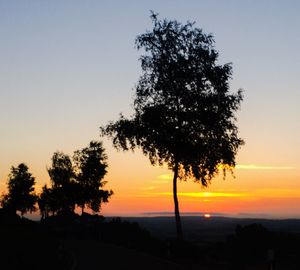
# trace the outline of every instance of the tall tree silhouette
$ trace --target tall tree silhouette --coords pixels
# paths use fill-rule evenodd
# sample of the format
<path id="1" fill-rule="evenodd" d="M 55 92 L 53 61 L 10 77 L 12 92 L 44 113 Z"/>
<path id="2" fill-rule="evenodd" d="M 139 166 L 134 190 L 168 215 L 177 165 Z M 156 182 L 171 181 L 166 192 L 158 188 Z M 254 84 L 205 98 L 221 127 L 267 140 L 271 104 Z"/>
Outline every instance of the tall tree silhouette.
<path id="1" fill-rule="evenodd" d="M 61 152 L 54 152 L 52 159 L 52 164 L 48 171 L 51 181 L 52 186 L 51 191 L 47 191 L 47 188 L 43 189 L 45 194 L 43 195 L 51 201 L 48 200 L 48 207 L 51 207 L 53 212 L 69 213 L 74 211 L 79 189 L 76 183 L 75 175 L 73 166 L 71 160 L 69 156 Z"/>
<path id="2" fill-rule="evenodd" d="M 239 137 L 234 112 L 238 110 L 242 99 L 242 92 L 233 93 L 229 92 L 229 80 L 232 73 L 231 64 L 221 65 L 217 63 L 218 53 L 214 48 L 214 40 L 212 36 L 204 33 L 192 23 L 182 24 L 175 20 L 159 20 L 157 14 L 152 13 L 151 17 L 153 24 L 153 30 L 140 35 L 136 39 L 137 50 L 143 49 L 144 53 L 140 59 L 143 72 L 136 87 L 136 92 L 134 102 L 134 114 L 129 120 L 121 114 L 120 119 L 101 128 L 101 133 L 112 138 L 115 147 L 124 150 L 141 148 L 144 154 L 148 156 L 152 165 L 166 163 L 169 169 L 173 171 L 173 194 L 177 233 L 178 238 L 182 238 L 182 232 L 177 194 L 177 180 L 191 178 L 205 186 L 209 184 L 212 178 L 218 173 L 220 166 L 231 170 L 235 165 L 235 156 L 239 147 L 244 143 Z"/>
<path id="3" fill-rule="evenodd" d="M 91 209 L 95 212 L 99 212 L 102 202 L 108 202 L 109 197 L 114 193 L 111 191 L 101 189 L 106 183 L 106 181 L 103 181 L 104 177 L 107 172 L 107 156 L 101 142 L 95 141 L 90 141 L 89 146 L 79 150 L 75 151 L 73 159 L 75 163 L 75 165 L 77 176 L 76 178 L 79 185 L 79 194 L 78 203 L 81 207 L 83 213 L 86 206 Z"/>
<path id="4" fill-rule="evenodd" d="M 10 210 L 15 212 L 20 211 L 22 216 L 28 212 L 32 212 L 36 210 L 35 206 L 36 200 L 37 202 L 37 197 L 34 192 L 35 179 L 32 175 L 28 170 L 28 166 L 24 163 L 20 163 L 17 167 L 12 166 L 11 171 L 9 175 L 7 186 L 8 186 L 8 193 L 3 196 L 1 201 L 2 207 Z"/>

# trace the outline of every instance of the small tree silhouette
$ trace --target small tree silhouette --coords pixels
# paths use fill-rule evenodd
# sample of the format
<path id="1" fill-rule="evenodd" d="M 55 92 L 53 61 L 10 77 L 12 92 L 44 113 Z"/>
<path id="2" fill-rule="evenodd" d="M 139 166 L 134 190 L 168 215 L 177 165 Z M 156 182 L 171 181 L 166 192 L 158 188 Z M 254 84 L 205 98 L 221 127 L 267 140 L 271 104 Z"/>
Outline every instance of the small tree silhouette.
<path id="1" fill-rule="evenodd" d="M 88 147 L 75 151 L 73 159 L 75 163 L 75 166 L 77 174 L 76 178 L 79 185 L 79 194 L 78 203 L 81 208 L 83 214 L 85 206 L 91 209 L 95 212 L 99 212 L 102 202 L 108 202 L 109 197 L 114 193 L 111 191 L 101 189 L 107 182 L 102 180 L 107 172 L 107 156 L 103 147 L 102 142 L 95 141 L 91 141 Z"/>
<path id="2" fill-rule="evenodd" d="M 61 209 L 59 200 L 58 199 L 55 193 L 56 193 L 57 189 L 49 188 L 48 189 L 47 185 L 44 185 L 42 189 L 42 191 L 38 199 L 38 204 L 42 219 L 48 218 L 50 214 L 54 215 Z"/>
<path id="3" fill-rule="evenodd" d="M 69 156 L 61 152 L 54 152 L 52 159 L 52 166 L 48 170 L 49 175 L 51 180 L 52 187 L 50 191 L 46 188 L 43 191 L 41 195 L 48 200 L 47 207 L 55 213 L 69 213 L 74 211 L 77 198 L 78 194 L 78 188 L 75 177 L 74 169 L 71 160 Z"/>
<path id="4" fill-rule="evenodd" d="M 225 169 L 231 170 L 235 165 L 235 156 L 243 141 L 238 136 L 234 113 L 238 109 L 242 100 L 242 94 L 240 90 L 235 94 L 229 92 L 229 80 L 233 71 L 230 64 L 221 65 L 217 63 L 218 53 L 214 48 L 213 36 L 204 34 L 201 29 L 194 27 L 194 23 L 182 24 L 176 21 L 159 20 L 157 14 L 152 13 L 153 30 L 140 35 L 136 39 L 137 49 L 144 49 L 145 54 L 140 57 L 143 73 L 137 85 L 134 103 L 134 114 L 130 120 L 121 115 L 119 120 L 101 128 L 101 134 L 111 137 L 115 147 L 124 150 L 134 149 L 140 147 L 144 154 L 148 156 L 152 165 L 157 164 L 161 165 L 165 163 L 174 174 L 173 181 L 173 193 L 177 232 L 178 238 L 182 238 L 182 232 L 177 194 L 177 179 L 183 179 L 192 178 L 204 186 L 208 185 L 213 177 L 218 173 L 220 165 Z"/>
<path id="5" fill-rule="evenodd" d="M 36 210 L 35 204 L 37 200 L 37 197 L 34 192 L 35 179 L 29 171 L 28 173 L 28 167 L 25 163 L 21 163 L 16 167 L 13 166 L 12 165 L 7 184 L 8 190 L 8 194 L 3 195 L 1 202 L 2 207 L 15 212 L 20 211 L 22 217 L 26 212 L 32 212 Z"/>

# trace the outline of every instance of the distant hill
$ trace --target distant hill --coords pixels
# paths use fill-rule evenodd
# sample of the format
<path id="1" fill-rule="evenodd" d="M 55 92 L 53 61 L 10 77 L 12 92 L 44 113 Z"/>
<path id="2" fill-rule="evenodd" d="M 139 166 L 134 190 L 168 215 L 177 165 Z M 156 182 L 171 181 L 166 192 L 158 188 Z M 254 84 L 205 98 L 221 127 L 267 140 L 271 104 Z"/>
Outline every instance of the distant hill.
<path id="1" fill-rule="evenodd" d="M 300 219 L 288 219 L 278 220 L 255 218 L 241 218 L 217 217 L 206 218 L 202 216 L 183 216 L 182 219 L 184 234 L 184 238 L 191 241 L 200 242 L 211 242 L 224 241 L 228 235 L 234 234 L 236 226 L 239 225 L 243 226 L 255 223 L 260 224 L 272 231 L 283 232 L 300 233 Z M 159 217 L 122 217 L 122 219 L 131 222 L 137 222 L 143 227 L 150 231 L 153 235 L 164 238 L 172 238 L 176 236 L 174 217 L 168 216 L 161 216 Z"/>
<path id="2" fill-rule="evenodd" d="M 170 216 L 156 217 L 125 217 L 121 219 L 109 217 L 105 219 L 101 216 L 86 214 L 82 216 L 76 215 L 51 217 L 41 222 L 35 222 L 1 210 L 0 215 L 0 234 L 1 238 L 0 257 L 2 269 L 41 269 L 74 270 L 104 268 L 118 269 L 124 267 L 124 269 L 201 269 L 205 270 L 260 269 L 268 269 L 268 256 L 270 249 L 275 255 L 275 270 L 300 270 L 298 259 L 300 255 L 300 220 L 296 219 L 275 220 L 254 218 L 240 218 L 216 217 L 206 218 L 202 216 L 182 216 L 185 241 L 179 241 L 175 239 L 176 234 L 174 217 Z"/>

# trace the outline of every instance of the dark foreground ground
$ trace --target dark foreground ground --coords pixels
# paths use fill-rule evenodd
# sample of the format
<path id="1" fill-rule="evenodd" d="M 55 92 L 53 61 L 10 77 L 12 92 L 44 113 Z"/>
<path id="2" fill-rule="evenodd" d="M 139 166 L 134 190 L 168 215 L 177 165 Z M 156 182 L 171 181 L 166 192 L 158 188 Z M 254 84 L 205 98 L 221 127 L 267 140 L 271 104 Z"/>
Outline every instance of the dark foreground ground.
<path id="1" fill-rule="evenodd" d="M 300 219 L 276 219 L 278 220 L 255 218 L 239 218 L 217 217 L 206 218 L 202 216 L 184 216 L 181 218 L 184 232 L 184 238 L 190 241 L 194 241 L 200 244 L 219 242 L 224 242 L 229 235 L 235 234 L 237 225 L 244 226 L 252 224 L 259 224 L 271 231 L 278 232 L 296 233 L 296 234 L 300 233 Z M 152 234 L 161 238 L 171 238 L 176 236 L 174 217 L 164 216 L 166 217 L 125 217 L 121 219 L 130 222 L 136 222 L 151 232 Z M 113 218 L 107 218 L 108 221 Z"/>
<path id="2" fill-rule="evenodd" d="M 185 241 L 178 242 L 175 238 L 174 221 L 172 217 L 143 218 L 129 218 L 115 219 L 86 215 L 82 217 L 78 216 L 60 217 L 51 218 L 41 223 L 19 218 L 13 215 L 8 216 L 0 211 L 0 269 L 70 269 L 74 270 L 89 269 L 163 269 L 244 270 L 268 270 L 272 264 L 274 270 L 300 270 L 300 220 L 279 220 L 216 218 L 206 219 L 199 217 L 183 217 L 183 224 Z"/>

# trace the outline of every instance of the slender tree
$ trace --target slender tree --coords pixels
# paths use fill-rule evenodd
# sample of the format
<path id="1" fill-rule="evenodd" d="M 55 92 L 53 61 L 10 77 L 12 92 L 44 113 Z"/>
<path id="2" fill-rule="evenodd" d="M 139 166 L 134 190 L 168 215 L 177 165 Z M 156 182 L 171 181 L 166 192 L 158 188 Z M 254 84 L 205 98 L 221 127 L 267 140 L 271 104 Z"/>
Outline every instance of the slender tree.
<path id="1" fill-rule="evenodd" d="M 12 166 L 9 176 L 7 184 L 8 188 L 8 193 L 3 196 L 1 201 L 2 207 L 11 210 L 15 212 L 20 211 L 22 216 L 28 212 L 32 212 L 36 210 L 35 204 L 37 200 L 37 197 L 34 192 L 35 179 L 32 175 L 28 170 L 28 166 L 24 163 L 20 163 L 17 167 Z"/>
<path id="2" fill-rule="evenodd" d="M 175 20 L 159 20 L 157 14 L 152 13 L 153 30 L 137 36 L 136 41 L 137 49 L 143 49 L 144 53 L 140 59 L 143 72 L 136 87 L 136 92 L 134 102 L 134 113 L 130 119 L 121 115 L 119 120 L 101 128 L 101 134 L 111 137 L 115 147 L 124 150 L 134 149 L 138 147 L 149 157 L 151 164 L 162 164 L 166 163 L 173 172 L 173 188 L 177 234 L 178 238 L 182 238 L 182 232 L 177 194 L 177 180 L 191 178 L 205 186 L 209 184 L 212 178 L 218 173 L 220 166 L 231 170 L 235 165 L 235 158 L 238 148 L 243 144 L 243 140 L 238 137 L 238 130 L 236 124 L 235 112 L 239 109 L 242 98 L 241 89 L 236 93 L 230 92 L 229 83 L 232 73 L 231 64 L 218 65 L 218 53 L 215 49 L 213 37 L 204 33 L 192 23 L 182 24 Z"/>
<path id="3" fill-rule="evenodd" d="M 107 156 L 103 147 L 102 142 L 94 141 L 90 141 L 89 146 L 79 150 L 75 151 L 73 159 L 75 163 L 75 165 L 77 176 L 76 178 L 79 185 L 79 197 L 78 203 L 81 207 L 83 213 L 86 206 L 91 209 L 95 212 L 99 212 L 102 202 L 108 202 L 109 197 L 114 193 L 110 190 L 102 190 L 103 186 L 107 183 L 103 181 L 105 176 L 107 172 Z"/>

